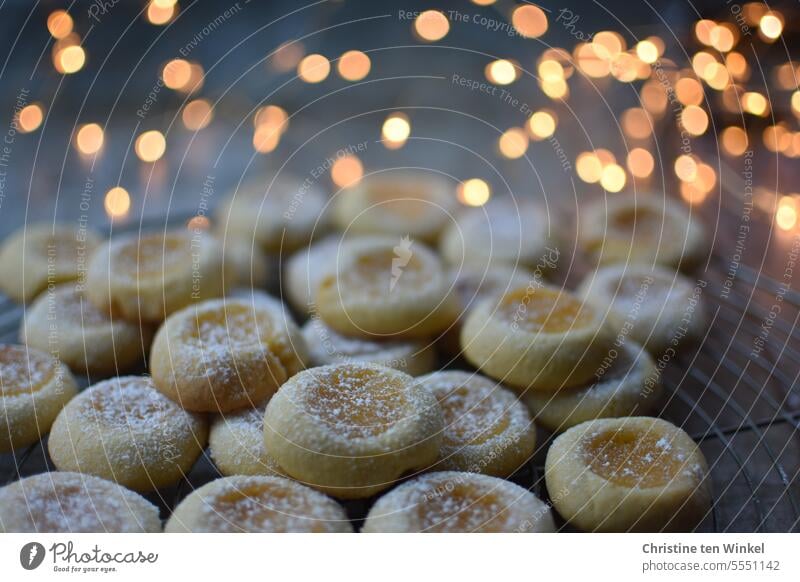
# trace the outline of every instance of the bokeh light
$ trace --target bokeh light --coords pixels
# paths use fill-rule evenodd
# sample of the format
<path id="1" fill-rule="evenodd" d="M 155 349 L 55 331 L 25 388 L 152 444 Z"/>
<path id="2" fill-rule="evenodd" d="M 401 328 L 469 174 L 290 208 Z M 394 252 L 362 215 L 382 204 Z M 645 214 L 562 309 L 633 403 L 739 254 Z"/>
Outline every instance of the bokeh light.
<path id="1" fill-rule="evenodd" d="M 626 174 L 623 168 L 617 164 L 613 163 L 604 167 L 601 174 L 600 183 L 604 189 L 610 192 L 618 192 L 622 190 L 626 183 Z"/>
<path id="2" fill-rule="evenodd" d="M 177 12 L 177 3 L 165 7 L 160 5 L 154 1 L 151 1 L 148 5 L 146 16 L 149 23 L 159 26 L 167 24 L 173 19 Z"/>
<path id="3" fill-rule="evenodd" d="M 105 195 L 104 200 L 104 207 L 107 213 L 110 218 L 120 218 L 126 216 L 131 206 L 131 200 L 128 191 L 119 186 L 111 188 Z"/>
<path id="4" fill-rule="evenodd" d="M 52 37 L 56 39 L 63 39 L 73 31 L 74 22 L 69 13 L 64 10 L 56 10 L 48 15 L 47 22 L 47 28 Z"/>
<path id="5" fill-rule="evenodd" d="M 723 149 L 724 152 L 730 155 L 739 156 L 743 154 L 747 151 L 748 143 L 748 136 L 743 128 L 735 126 L 724 128 L 720 136 Z"/>
<path id="6" fill-rule="evenodd" d="M 58 51 L 56 54 L 57 70 L 62 73 L 67 74 L 74 74 L 82 69 L 86 60 L 86 54 L 83 48 L 79 45 L 71 45 Z"/>
<path id="7" fill-rule="evenodd" d="M 498 141 L 498 147 L 501 154 L 505 157 L 511 159 L 516 159 L 522 157 L 526 153 L 529 143 L 529 139 L 525 131 L 520 128 L 510 128 L 501 135 Z"/>
<path id="8" fill-rule="evenodd" d="M 458 186 L 457 193 L 458 200 L 463 204 L 469 206 L 478 207 L 482 206 L 488 202 L 491 196 L 491 190 L 487 182 L 479 178 L 472 178 L 465 181 Z"/>
<path id="9" fill-rule="evenodd" d="M 371 68 L 371 61 L 366 53 L 356 50 L 351 50 L 342 54 L 337 63 L 337 69 L 340 76 L 346 80 L 355 82 L 363 79 L 368 75 Z"/>
<path id="10" fill-rule="evenodd" d="M 211 103 L 205 99 L 196 99 L 186 104 L 182 112 L 182 120 L 185 127 L 190 130 L 197 131 L 207 127 L 213 119 L 213 109 Z"/>
<path id="11" fill-rule="evenodd" d="M 310 54 L 302 59 L 298 64 L 297 73 L 300 79 L 308 83 L 320 83 L 328 77 L 331 68 L 329 60 L 320 54 Z"/>
<path id="12" fill-rule="evenodd" d="M 404 113 L 398 112 L 390 115 L 384 122 L 382 128 L 382 136 L 384 140 L 384 145 L 390 149 L 396 149 L 403 146 L 409 137 L 411 130 L 410 120 Z"/>
<path id="13" fill-rule="evenodd" d="M 514 27 L 521 36 L 529 38 L 537 38 L 543 35 L 547 31 L 548 25 L 547 17 L 542 9 L 536 6 L 529 4 L 524 4 L 515 8 L 512 14 L 512 23 Z"/>
<path id="14" fill-rule="evenodd" d="M 700 136 L 707 130 L 709 123 L 709 119 L 707 113 L 701 108 L 695 105 L 690 105 L 685 107 L 681 113 L 680 122 L 683 128 L 690 134 L 696 136 Z"/>
<path id="15" fill-rule="evenodd" d="M 499 85 L 507 85 L 513 83 L 517 78 L 517 70 L 513 62 L 505 59 L 501 59 L 490 62 L 485 69 L 485 75 L 490 82 Z"/>
<path id="16" fill-rule="evenodd" d="M 352 154 L 348 154 L 337 159 L 333 164 L 331 168 L 331 178 L 335 185 L 341 188 L 346 188 L 351 187 L 359 183 L 363 176 L 363 165 L 359 158 Z"/>
<path id="17" fill-rule="evenodd" d="M 29 133 L 34 131 L 40 127 L 44 118 L 44 110 L 41 105 L 34 103 L 23 107 L 18 113 L 16 119 L 18 128 L 21 133 Z"/>
<path id="18" fill-rule="evenodd" d="M 557 119 L 554 113 L 546 110 L 542 110 L 533 113 L 527 123 L 527 127 L 532 138 L 537 141 L 548 138 L 554 134 L 557 124 Z"/>
<path id="19" fill-rule="evenodd" d="M 434 42 L 440 40 L 446 36 L 450 29 L 450 25 L 446 16 L 441 12 L 437 10 L 426 10 L 418 15 L 414 23 L 414 29 L 417 35 L 422 39 L 429 42 Z"/>
<path id="20" fill-rule="evenodd" d="M 143 133 L 137 137 L 135 144 L 135 152 L 140 159 L 145 162 L 155 162 L 163 156 L 166 150 L 166 141 L 164 135 L 159 131 L 155 130 L 151 130 Z"/>
<path id="21" fill-rule="evenodd" d="M 75 142 L 75 146 L 81 154 L 88 155 L 96 154 L 102 149 L 104 142 L 104 130 L 98 123 L 90 123 L 81 126 L 76 135 Z"/>
<path id="22" fill-rule="evenodd" d="M 633 148 L 628 154 L 626 158 L 626 164 L 629 171 L 635 178 L 647 178 L 653 173 L 655 165 L 655 161 L 652 155 L 647 149 L 641 148 Z"/>

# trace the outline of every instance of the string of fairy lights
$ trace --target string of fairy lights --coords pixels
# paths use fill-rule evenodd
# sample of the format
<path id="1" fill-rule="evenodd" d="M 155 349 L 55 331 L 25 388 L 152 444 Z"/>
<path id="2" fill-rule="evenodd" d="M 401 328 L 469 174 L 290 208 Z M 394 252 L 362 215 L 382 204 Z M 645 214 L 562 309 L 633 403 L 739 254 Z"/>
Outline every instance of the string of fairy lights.
<path id="1" fill-rule="evenodd" d="M 689 204 L 702 204 L 718 185 L 717 169 L 694 153 L 680 153 L 671 162 L 659 161 L 653 153 L 654 134 L 676 118 L 679 130 L 694 138 L 705 135 L 711 127 L 720 127 L 717 137 L 721 154 L 730 159 L 745 156 L 759 142 L 769 151 L 786 158 L 800 158 L 800 112 L 799 67 L 788 61 L 769 70 L 770 89 L 747 87 L 755 72 L 741 40 L 768 45 L 781 40 L 786 16 L 760 2 L 749 2 L 729 11 L 727 21 L 700 19 L 692 28 L 697 50 L 685 65 L 667 56 L 665 41 L 657 36 L 646 37 L 629 47 L 624 37 L 615 31 L 597 31 L 570 48 L 547 47 L 536 61 L 536 83 L 554 105 L 533 112 L 522 127 L 509 127 L 497 138 L 497 155 L 510 160 L 524 157 L 532 142 L 548 139 L 558 130 L 557 104 L 570 98 L 570 80 L 582 76 L 591 80 L 612 79 L 620 83 L 638 83 L 639 105 L 619 112 L 620 127 L 630 144 L 623 159 L 618 159 L 610 147 L 578 152 L 573 164 L 579 179 L 614 193 L 652 179 L 660 162 L 679 179 L 681 197 Z M 335 59 L 307 52 L 300 41 L 291 41 L 280 46 L 269 59 L 269 66 L 279 73 L 295 72 L 303 83 L 321 83 L 334 73 L 350 83 L 367 78 L 373 66 L 368 54 L 350 49 Z M 160 75 L 166 88 L 188 96 L 180 117 L 186 130 L 201 131 L 214 121 L 213 102 L 201 96 L 205 75 L 202 64 L 185 59 L 173 59 L 162 66 Z M 76 74 L 86 66 L 88 56 L 72 17 L 66 10 L 55 10 L 47 16 L 46 27 L 54 40 L 51 53 L 53 67 L 61 75 Z M 258 109 L 254 115 L 252 147 L 261 154 L 274 152 L 289 127 L 289 114 L 281 107 L 271 103 Z M 778 194 L 775 188 L 755 187 L 754 204 L 773 217 L 776 225 L 782 231 L 800 230 L 800 194 Z M 518 35 L 532 40 L 548 33 L 548 15 L 540 7 L 527 3 L 511 6 L 506 17 Z M 437 43 L 449 34 L 452 24 L 444 12 L 432 9 L 420 13 L 411 25 L 414 36 L 421 43 Z M 382 142 L 387 149 L 401 149 L 412 134 L 412 120 L 406 112 L 390 112 L 380 127 Z M 153 164 L 167 153 L 168 143 L 163 132 L 148 129 L 136 137 L 133 150 L 142 163 Z M 330 179 L 340 189 L 357 185 L 365 171 L 359 156 L 352 153 L 337 159 L 330 169 Z M 101 156 L 105 140 L 105 128 L 94 122 L 78 126 L 72 143 L 83 156 Z M 522 77 L 523 65 L 511 59 L 498 59 L 485 64 L 484 75 L 491 84 L 506 86 L 514 83 Z M 492 199 L 491 186 L 479 176 L 463 180 L 455 194 L 463 205 L 480 206 Z M 176 0 L 149 0 L 144 16 L 153 26 L 165 26 L 177 17 L 181 8 Z M 35 132 L 44 121 L 45 105 L 33 102 L 18 111 L 16 123 L 21 133 Z M 130 194 L 121 186 L 115 186 L 105 194 L 105 209 L 111 218 L 126 216 L 131 206 Z M 710 105 L 717 103 L 727 123 L 712 125 Z M 497 0 L 470 0 L 477 6 L 492 6 Z M 750 118 L 764 122 L 747 124 Z"/>

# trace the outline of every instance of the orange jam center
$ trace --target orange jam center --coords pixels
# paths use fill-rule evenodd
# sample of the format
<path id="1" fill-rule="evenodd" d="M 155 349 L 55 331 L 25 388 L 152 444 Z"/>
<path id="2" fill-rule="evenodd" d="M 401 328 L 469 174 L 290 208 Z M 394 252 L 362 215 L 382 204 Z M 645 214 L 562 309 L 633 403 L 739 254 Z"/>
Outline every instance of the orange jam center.
<path id="1" fill-rule="evenodd" d="M 51 378 L 54 372 L 54 363 L 49 357 L 34 351 L 29 351 L 22 346 L 0 345 L 0 395 L 7 397 L 25 393 L 31 393 L 40 390 Z"/>
<path id="2" fill-rule="evenodd" d="M 544 288 L 534 288 L 526 287 L 511 292 L 503 297 L 498 308 L 499 315 L 512 324 L 516 323 L 521 329 L 531 332 L 560 333 L 587 326 L 592 321 L 594 314 L 590 307 L 583 304 L 578 300 L 567 294 Z"/>
<path id="3" fill-rule="evenodd" d="M 407 248 L 400 245 L 394 249 L 382 248 L 359 255 L 354 262 L 353 268 L 341 271 L 341 284 L 354 290 L 374 296 L 383 296 L 398 287 L 413 288 L 420 284 L 424 276 L 423 262 L 415 255 L 412 248 Z"/>
<path id="4" fill-rule="evenodd" d="M 481 490 L 467 483 L 454 482 L 442 483 L 434 490 L 428 491 L 423 497 L 423 502 L 417 505 L 417 515 L 423 530 L 431 532 L 468 532 L 478 530 L 484 532 L 498 531 L 502 522 L 501 518 L 506 509 L 496 492 Z"/>
<path id="5" fill-rule="evenodd" d="M 662 487 L 669 483 L 683 468 L 682 455 L 675 453 L 670 437 L 660 434 L 644 433 L 630 429 L 620 428 L 591 437 L 583 446 L 584 461 L 594 473 L 611 482 L 629 488 L 637 487 L 641 488 Z"/>
<path id="6" fill-rule="evenodd" d="M 118 262 L 111 267 L 126 271 L 134 276 L 154 277 L 163 275 L 176 268 L 185 268 L 192 263 L 189 253 L 189 241 L 182 237 L 168 234 L 166 235 L 149 235 L 137 240 L 130 241 L 119 249 Z"/>
<path id="7" fill-rule="evenodd" d="M 314 376 L 306 398 L 307 407 L 311 413 L 330 426 L 338 433 L 353 438 L 376 436 L 390 429 L 394 423 L 400 420 L 407 414 L 408 404 L 405 392 L 406 386 L 402 381 L 394 376 L 387 376 L 379 370 L 357 367 L 355 368 L 339 368 L 326 372 L 308 372 Z"/>

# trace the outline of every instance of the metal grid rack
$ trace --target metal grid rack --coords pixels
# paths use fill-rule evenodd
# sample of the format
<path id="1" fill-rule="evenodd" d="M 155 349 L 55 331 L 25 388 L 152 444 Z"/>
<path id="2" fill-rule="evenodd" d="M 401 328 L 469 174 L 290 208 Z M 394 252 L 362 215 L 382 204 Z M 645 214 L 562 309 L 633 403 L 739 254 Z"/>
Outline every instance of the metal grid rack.
<path id="1" fill-rule="evenodd" d="M 741 265 L 725 294 L 727 263 L 721 256 L 713 256 L 703 277 L 707 284 L 703 294 L 710 321 L 704 340 L 678 354 L 663 370 L 665 395 L 658 415 L 684 428 L 700 445 L 710 466 L 714 496 L 713 510 L 697 531 L 738 532 L 787 532 L 800 530 L 800 394 L 796 389 L 800 372 L 800 345 L 797 341 L 797 323 L 800 316 L 800 294 L 748 266 Z M 193 489 L 220 476 L 207 455 L 203 454 L 190 472 L 177 485 L 148 495 L 165 517 Z M 51 469 L 45 439 L 17 454 L 0 455 L 0 485 Z M 548 499 L 544 481 L 544 460 L 551 438 L 541 438 L 535 457 L 511 479 L 536 492 L 542 499 Z M 23 309 L 6 298 L 0 298 L 0 342 L 16 342 Z M 345 502 L 346 509 L 358 527 L 373 500 Z M 769 309 L 779 300 L 781 312 L 773 319 Z M 89 379 L 79 377 L 79 383 L 85 388 Z M 163 219 L 151 227 L 164 227 Z M 755 354 L 756 344 L 764 346 Z"/>

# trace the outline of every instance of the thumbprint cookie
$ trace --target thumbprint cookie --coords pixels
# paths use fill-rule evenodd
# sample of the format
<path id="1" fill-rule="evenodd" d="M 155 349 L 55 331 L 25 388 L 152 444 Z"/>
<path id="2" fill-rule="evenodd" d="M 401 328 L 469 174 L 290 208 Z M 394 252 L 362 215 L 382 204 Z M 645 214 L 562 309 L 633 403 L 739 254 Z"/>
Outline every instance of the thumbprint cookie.
<path id="1" fill-rule="evenodd" d="M 252 408 L 218 416 L 212 423 L 209 435 L 209 454 L 222 475 L 274 475 L 282 473 L 275 459 L 267 453 L 264 443 L 263 426 L 265 405 L 258 408 Z"/>
<path id="2" fill-rule="evenodd" d="M 316 233 L 324 232 L 327 228 L 326 209 L 328 202 L 328 196 L 318 187 L 304 185 L 303 180 L 286 176 L 253 181 L 245 184 L 230 193 L 219 209 L 217 215 L 221 235 L 227 237 L 233 234 L 248 241 L 253 241 L 266 252 L 291 251 L 307 244 Z"/>
<path id="3" fill-rule="evenodd" d="M 484 269 L 466 266 L 450 269 L 448 274 L 454 288 L 454 295 L 458 302 L 459 320 L 444 334 L 439 343 L 445 352 L 452 356 L 460 354 L 460 343 L 461 323 L 468 313 L 484 299 L 493 296 L 502 295 L 514 288 L 525 286 L 536 280 L 536 275 L 524 268 L 504 265 L 495 265 Z"/>
<path id="4" fill-rule="evenodd" d="M 375 341 L 370 339 L 346 337 L 328 327 L 319 318 L 312 318 L 303 327 L 302 331 L 308 347 L 311 363 L 316 366 L 354 362 L 369 362 L 397 369 L 415 376 L 433 371 L 436 365 L 434 350 L 429 342 L 422 340 Z"/>
<path id="5" fill-rule="evenodd" d="M 585 299 L 607 313 L 607 318 L 616 330 L 622 330 L 652 353 L 660 354 L 684 341 L 696 341 L 704 335 L 707 321 L 700 296 L 705 286 L 704 282 L 695 283 L 686 277 L 668 269 L 655 266 L 635 265 L 610 265 L 588 274 L 576 292 Z"/>
<path id="6" fill-rule="evenodd" d="M 128 370 L 144 360 L 155 330 L 147 324 L 142 325 L 112 316 L 96 307 L 86 299 L 85 294 L 72 284 L 65 284 L 40 295 L 26 312 L 20 331 L 20 340 L 28 346 L 58 354 L 59 359 L 77 373 L 105 375 Z"/>
<path id="7" fill-rule="evenodd" d="M 157 332 L 150 356 L 151 374 L 158 389 L 186 409 L 198 412 L 225 412 L 258 405 L 270 397 L 280 385 L 303 368 L 308 358 L 302 333 L 278 301 L 255 296 L 251 299 L 225 299 L 211 300 L 190 306 L 170 316 Z"/>
<path id="8" fill-rule="evenodd" d="M 687 531 L 697 526 L 711 508 L 710 481 L 706 461 L 700 449 L 684 431 L 664 420 L 648 417 L 631 417 L 615 419 L 598 419 L 574 426 L 556 439 L 547 453 L 545 474 L 548 491 L 563 492 L 552 497 L 555 508 L 569 523 L 584 531 L 624 532 Z"/>
<path id="9" fill-rule="evenodd" d="M 580 211 L 578 241 L 586 253 L 598 264 L 622 263 L 659 264 L 675 268 L 688 269 L 700 263 L 708 254 L 708 245 L 705 230 L 698 216 L 679 203 L 662 196 L 614 196 L 587 206 Z"/>
<path id="10" fill-rule="evenodd" d="M 412 377 L 400 371 L 372 364 L 352 363 L 313 368 L 300 373 L 285 383 L 267 405 L 264 423 L 264 437 L 267 450 L 276 460 L 286 474 L 308 485 L 339 498 L 365 498 L 389 487 L 404 474 L 429 467 L 437 460 L 441 446 L 443 423 L 441 410 L 434 396 L 416 384 Z"/>
<path id="11" fill-rule="evenodd" d="M 546 274 L 558 265 L 559 252 L 553 236 L 549 231 L 548 218 L 545 210 L 529 202 L 504 201 L 491 202 L 484 207 L 467 210 L 459 216 L 457 221 L 449 225 L 440 241 L 440 251 L 446 262 L 456 267 L 469 266 L 478 269 L 485 269 L 489 266 L 504 265 L 530 268 Z"/>
<path id="12" fill-rule="evenodd" d="M 166 524 L 165 531 L 170 533 L 352 533 L 352 528 L 342 507 L 324 494 L 285 478 L 265 476 L 231 476 L 213 481 L 194 491 L 180 503 Z"/>
<path id="13" fill-rule="evenodd" d="M 50 456 L 58 470 L 80 472 L 105 478 L 137 491 L 145 492 L 175 483 L 190 469 L 204 448 L 208 434 L 207 420 L 203 417 L 186 411 L 157 391 L 150 378 L 141 376 L 126 376 L 103 381 L 83 391 L 63 409 L 54 423 L 48 443 Z"/>
<path id="14" fill-rule="evenodd" d="M 553 392 L 565 387 L 577 386 L 591 379 L 613 343 L 613 335 L 602 319 L 602 313 L 564 290 L 531 284 L 525 287 L 518 287 L 499 297 L 485 300 L 469 313 L 464 323 L 461 336 L 462 350 L 469 361 L 490 376 L 510 386 L 522 390 L 529 389 Z"/>
<path id="15" fill-rule="evenodd" d="M 96 235 L 90 232 L 65 226 L 40 223 L 24 226 L 11 235 L 3 244 L 0 252 L 0 289 L 17 302 L 26 302 L 36 297 L 50 285 L 81 279 L 87 270 L 89 261 L 100 242 Z"/>
<path id="16" fill-rule="evenodd" d="M 612 348 L 603 363 L 598 367 L 597 376 L 587 384 L 572 388 L 564 388 L 554 393 L 527 391 L 523 397 L 538 424 L 554 432 L 561 432 L 583 422 L 599 418 L 612 418 L 648 414 L 656 408 L 662 392 L 659 374 L 652 358 L 642 347 L 628 339 L 621 347 Z"/>
<path id="17" fill-rule="evenodd" d="M 317 297 L 319 315 L 328 326 L 345 335 L 387 338 L 425 338 L 443 331 L 457 319 L 457 301 L 451 292 L 451 285 L 437 256 L 429 249 L 420 243 L 407 238 L 399 239 L 375 238 L 370 245 L 350 246 L 338 256 L 335 273 L 324 278 L 320 284 Z"/>
<path id="18" fill-rule="evenodd" d="M 98 309 L 135 322 L 161 322 L 170 314 L 190 304 L 201 300 L 220 296 L 224 294 L 223 279 L 223 251 L 220 242 L 206 233 L 191 233 L 186 230 L 144 234 L 139 238 L 130 235 L 115 238 L 98 249 L 90 263 L 87 279 L 87 296 Z M 227 279 L 232 281 L 234 277 L 230 275 Z"/>
<path id="19" fill-rule="evenodd" d="M 442 410 L 445 425 L 440 456 L 436 469 L 475 472 L 506 478 L 524 465 L 533 454 L 536 442 L 535 427 L 528 411 L 517 395 L 494 382 L 477 374 L 459 371 L 440 371 L 418 378 L 419 384 L 435 395 Z"/>
<path id="20" fill-rule="evenodd" d="M 453 215 L 458 209 L 453 187 L 446 179 L 431 175 L 402 173 L 404 174 L 377 174 L 366 177 L 355 186 L 342 191 L 336 196 L 333 207 L 334 220 L 337 227 L 348 235 L 376 234 L 381 235 L 394 235 L 398 238 L 406 236 L 434 245 L 445 226 L 453 220 Z"/>
<path id="21" fill-rule="evenodd" d="M 0 453 L 17 451 L 36 442 L 48 431 L 64 405 L 77 394 L 77 383 L 68 369 L 56 359 L 41 351 L 23 346 L 0 344 Z"/>
<path id="22" fill-rule="evenodd" d="M 93 476 L 71 472 L 49 472 L 22 479 L 0 489 L 0 533 L 155 533 L 162 532 L 158 508 L 140 495 L 113 482 Z"/>
<path id="23" fill-rule="evenodd" d="M 402 484 L 380 498 L 372 507 L 361 531 L 367 533 L 499 533 L 556 532 L 555 525 L 549 506 L 529 491 L 511 482 L 494 477 L 472 473 L 446 471 L 429 473 Z"/>

